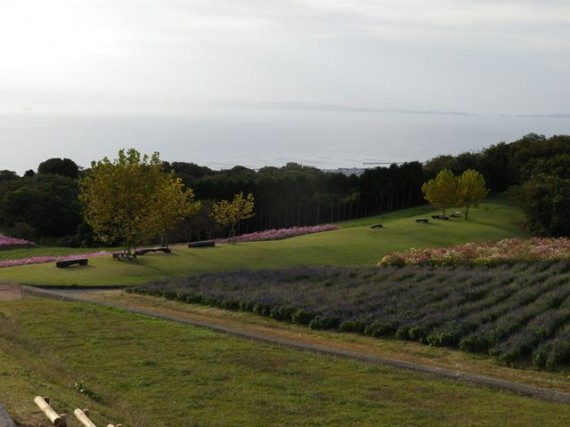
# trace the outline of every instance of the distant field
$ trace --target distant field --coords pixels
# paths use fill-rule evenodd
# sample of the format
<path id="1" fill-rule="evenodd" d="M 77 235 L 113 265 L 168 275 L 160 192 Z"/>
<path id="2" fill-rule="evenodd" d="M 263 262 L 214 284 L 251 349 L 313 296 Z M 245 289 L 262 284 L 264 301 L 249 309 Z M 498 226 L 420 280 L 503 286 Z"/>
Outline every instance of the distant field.
<path id="1" fill-rule="evenodd" d="M 568 405 L 551 403 L 454 381 L 363 363 L 301 352 L 233 337 L 198 328 L 126 313 L 116 309 L 102 308 L 89 304 L 34 300 L 0 303 L 0 400 L 19 421 L 37 425 L 44 419 L 31 400 L 36 395 L 49 395 L 58 411 L 72 413 L 74 408 L 90 408 L 93 420 L 98 426 L 113 422 L 138 427 L 157 426 L 233 425 L 358 426 L 381 425 L 447 426 L 470 425 L 562 426 L 568 422 Z"/>
<path id="2" fill-rule="evenodd" d="M 374 265 L 388 252 L 413 248 L 446 246 L 474 241 L 497 240 L 509 237 L 524 237 L 529 236 L 514 224 L 521 216 L 520 211 L 499 198 L 482 204 L 481 208 L 473 211 L 468 222 L 460 218 L 449 221 L 432 220 L 429 215 L 436 212 L 425 207 L 344 223 L 339 230 L 302 236 L 278 241 L 242 243 L 235 245 L 220 245 L 214 248 L 190 249 L 184 246 L 174 246 L 172 255 L 158 254 L 145 255 L 134 262 L 120 262 L 107 257 L 90 259 L 88 267 L 78 268 L 56 269 L 53 263 L 23 266 L 0 269 L 0 281 L 9 281 L 29 284 L 78 286 L 93 285 L 131 285 L 157 279 L 220 271 L 248 270 L 306 265 Z M 417 217 L 429 217 L 430 224 L 418 224 L 414 222 Z M 370 225 L 382 223 L 384 228 L 371 229 Z M 26 256 L 34 256 L 34 249 L 27 249 Z M 48 251 L 44 248 L 39 248 L 44 256 Z M 5 251 L 2 256 L 10 256 L 10 251 Z"/>

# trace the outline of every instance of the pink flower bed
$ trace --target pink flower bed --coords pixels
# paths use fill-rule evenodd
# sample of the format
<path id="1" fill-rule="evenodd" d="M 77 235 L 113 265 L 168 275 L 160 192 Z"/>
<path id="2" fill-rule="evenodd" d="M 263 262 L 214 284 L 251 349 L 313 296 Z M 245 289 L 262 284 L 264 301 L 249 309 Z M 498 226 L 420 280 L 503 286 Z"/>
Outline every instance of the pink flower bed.
<path id="1" fill-rule="evenodd" d="M 88 258 L 97 257 L 101 256 L 108 255 L 108 252 L 104 251 L 91 253 L 83 254 L 78 254 L 62 256 L 45 256 L 31 257 L 19 259 L 9 260 L 0 261 L 0 268 L 3 268 L 16 266 L 41 263 L 54 262 L 64 260 L 71 260 L 81 258 Z"/>
<path id="2" fill-rule="evenodd" d="M 34 243 L 23 239 L 19 239 L 0 235 L 0 248 L 4 248 L 22 246 L 32 246 L 35 244 Z"/>
<path id="3" fill-rule="evenodd" d="M 237 236 L 236 240 L 239 242 L 264 241 L 271 240 L 279 240 L 302 235 L 328 231 L 337 230 L 339 226 L 327 224 L 328 225 L 308 226 L 295 227 L 280 229 L 274 229 Z M 222 239 L 217 241 L 221 243 L 227 242 L 227 239 Z"/>
<path id="4" fill-rule="evenodd" d="M 392 252 L 383 257 L 379 263 L 381 265 L 426 265 L 439 266 L 464 264 L 481 265 L 490 265 L 504 263 L 544 261 L 570 261 L 570 238 L 544 238 L 514 239 L 505 239 L 498 242 L 492 242 L 470 243 L 463 245 L 446 248 L 411 249 L 405 252 Z"/>

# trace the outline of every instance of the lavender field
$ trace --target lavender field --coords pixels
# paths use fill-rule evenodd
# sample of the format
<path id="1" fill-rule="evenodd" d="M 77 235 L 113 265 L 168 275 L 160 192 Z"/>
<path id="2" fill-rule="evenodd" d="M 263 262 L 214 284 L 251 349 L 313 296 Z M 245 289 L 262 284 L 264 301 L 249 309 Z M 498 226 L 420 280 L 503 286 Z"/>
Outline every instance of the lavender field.
<path id="1" fill-rule="evenodd" d="M 283 321 L 304 324 L 314 329 L 328 329 L 374 336 L 417 341 L 428 345 L 456 347 L 466 351 L 491 354 L 501 362 L 510 365 L 533 365 L 537 368 L 550 370 L 567 367 L 570 361 L 570 262 L 540 262 L 498 266 L 494 267 L 464 266 L 434 268 L 422 266 L 349 268 L 335 267 L 309 267 L 249 272 L 219 273 L 145 284 L 129 291 L 236 310 L 249 311 Z"/>

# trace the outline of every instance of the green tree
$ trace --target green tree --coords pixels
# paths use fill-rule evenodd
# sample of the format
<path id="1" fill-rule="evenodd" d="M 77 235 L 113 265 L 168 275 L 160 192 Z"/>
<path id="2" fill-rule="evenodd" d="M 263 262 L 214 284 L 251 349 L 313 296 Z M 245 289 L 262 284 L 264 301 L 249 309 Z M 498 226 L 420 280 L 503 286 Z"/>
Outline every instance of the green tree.
<path id="1" fill-rule="evenodd" d="M 457 191 L 458 205 L 465 207 L 465 219 L 468 219 L 469 210 L 471 206 L 477 207 L 480 201 L 482 201 L 487 195 L 489 191 L 486 189 L 484 177 L 477 171 L 472 169 L 469 169 L 464 171 L 462 175 L 457 178 Z"/>
<path id="2" fill-rule="evenodd" d="M 124 246 L 124 253 L 130 256 L 136 246 L 162 234 L 177 221 L 182 219 L 196 209 L 191 190 L 184 190 L 180 180 L 163 171 L 163 165 L 156 151 L 152 156 L 142 155 L 132 148 L 127 151 L 120 149 L 118 158 L 112 162 L 107 158 L 97 162 L 92 162 L 90 171 L 80 182 L 80 200 L 83 205 L 83 214 L 86 222 L 92 227 L 95 234 L 101 241 L 110 243 L 121 242 Z"/>
<path id="3" fill-rule="evenodd" d="M 435 207 L 442 210 L 443 214 L 445 215 L 447 209 L 458 205 L 458 185 L 457 180 L 453 173 L 448 169 L 444 169 L 439 172 L 435 178 L 430 180 L 422 185 L 422 191 L 426 200 Z"/>
<path id="4" fill-rule="evenodd" d="M 50 174 L 57 175 L 66 176 L 70 178 L 75 179 L 79 177 L 79 168 L 77 164 L 71 160 L 67 158 L 62 159 L 60 158 L 51 158 L 39 164 L 38 169 L 38 174 Z"/>
<path id="5" fill-rule="evenodd" d="M 235 243 L 236 235 L 236 228 L 239 222 L 254 216 L 254 201 L 253 194 L 249 192 L 245 198 L 243 192 L 235 194 L 232 201 L 222 200 L 213 204 L 212 207 L 211 216 L 217 223 L 230 229 L 229 239 L 230 243 Z"/>
<path id="6" fill-rule="evenodd" d="M 530 230 L 539 235 L 558 237 L 570 236 L 570 179 L 566 179 L 542 174 L 538 174 L 520 186 L 509 189 L 509 193 L 519 205 L 526 215 Z"/>

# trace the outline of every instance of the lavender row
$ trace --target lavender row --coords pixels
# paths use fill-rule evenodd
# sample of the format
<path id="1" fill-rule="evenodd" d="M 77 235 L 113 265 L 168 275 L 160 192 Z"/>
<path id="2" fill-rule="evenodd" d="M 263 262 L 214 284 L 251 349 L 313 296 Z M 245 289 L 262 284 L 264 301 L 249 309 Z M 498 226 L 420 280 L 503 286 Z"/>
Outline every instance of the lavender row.
<path id="1" fill-rule="evenodd" d="M 333 329 L 412 340 L 438 346 L 457 346 L 468 351 L 490 352 L 507 364 L 532 357 L 538 367 L 549 369 L 569 361 L 563 350 L 568 338 L 560 333 L 569 323 L 570 265 L 566 262 L 552 263 L 520 264 L 493 268 L 460 266 L 434 269 L 419 266 L 371 268 L 312 267 L 265 271 L 211 274 L 138 286 L 134 291 L 178 300 L 252 312 L 284 321 L 305 324 L 314 329 Z"/>

